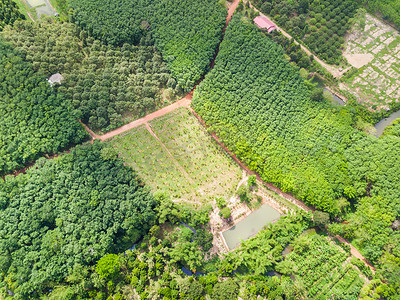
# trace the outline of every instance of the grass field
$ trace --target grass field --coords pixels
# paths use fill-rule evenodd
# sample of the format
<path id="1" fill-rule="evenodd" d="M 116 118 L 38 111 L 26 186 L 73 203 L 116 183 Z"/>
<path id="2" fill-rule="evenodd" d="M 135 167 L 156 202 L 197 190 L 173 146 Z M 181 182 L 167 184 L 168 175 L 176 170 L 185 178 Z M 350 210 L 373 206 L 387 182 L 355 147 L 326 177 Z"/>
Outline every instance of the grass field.
<path id="1" fill-rule="evenodd" d="M 193 115 L 184 107 L 150 122 L 151 129 L 159 139 L 158 141 L 143 125 L 114 138 L 109 141 L 128 165 L 132 166 L 151 187 L 153 191 L 161 190 L 166 191 L 175 199 L 183 200 L 188 202 L 207 203 L 211 201 L 216 197 L 224 197 L 228 199 L 233 195 L 240 180 L 242 172 L 232 159 L 215 145 L 212 139 L 204 130 Z"/>
<path id="2" fill-rule="evenodd" d="M 376 111 L 390 109 L 390 102 L 399 102 L 400 94 L 400 36 L 397 31 L 368 14 L 367 14 L 364 20 L 359 20 L 366 25 L 361 27 L 360 24 L 356 24 L 352 32 L 347 38 L 344 56 L 346 57 L 350 64 L 358 68 L 357 73 L 348 78 L 341 88 L 345 89 L 357 96 L 359 102 L 371 109 Z"/>

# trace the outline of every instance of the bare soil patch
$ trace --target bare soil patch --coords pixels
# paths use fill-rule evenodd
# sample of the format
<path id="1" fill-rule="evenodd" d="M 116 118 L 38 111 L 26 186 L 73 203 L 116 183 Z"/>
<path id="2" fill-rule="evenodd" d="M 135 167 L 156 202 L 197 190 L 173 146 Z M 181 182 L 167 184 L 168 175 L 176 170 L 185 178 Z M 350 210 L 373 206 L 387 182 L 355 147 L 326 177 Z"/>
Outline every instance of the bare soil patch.
<path id="1" fill-rule="evenodd" d="M 362 54 L 358 54 L 344 53 L 344 56 L 351 65 L 357 68 L 360 68 L 365 65 L 371 62 L 374 58 L 374 57 L 372 54 L 368 53 Z"/>

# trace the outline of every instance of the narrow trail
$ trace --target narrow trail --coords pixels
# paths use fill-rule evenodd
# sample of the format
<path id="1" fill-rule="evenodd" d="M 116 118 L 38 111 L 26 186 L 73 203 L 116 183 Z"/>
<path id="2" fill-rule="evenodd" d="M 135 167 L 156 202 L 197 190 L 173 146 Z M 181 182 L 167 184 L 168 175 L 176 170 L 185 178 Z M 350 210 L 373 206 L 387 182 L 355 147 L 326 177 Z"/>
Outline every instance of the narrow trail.
<path id="1" fill-rule="evenodd" d="M 226 20 L 226 25 L 228 25 L 235 11 L 241 0 L 234 0 L 230 6 L 228 10 L 228 14 Z"/>
<path id="2" fill-rule="evenodd" d="M 364 262 L 364 264 L 370 268 L 373 274 L 375 274 L 376 269 L 375 268 L 367 259 L 363 257 L 363 256 L 352 244 L 342 237 L 338 235 L 334 236 L 342 243 L 344 243 L 350 246 L 351 252 L 351 253 L 354 257 L 358 258 Z"/>

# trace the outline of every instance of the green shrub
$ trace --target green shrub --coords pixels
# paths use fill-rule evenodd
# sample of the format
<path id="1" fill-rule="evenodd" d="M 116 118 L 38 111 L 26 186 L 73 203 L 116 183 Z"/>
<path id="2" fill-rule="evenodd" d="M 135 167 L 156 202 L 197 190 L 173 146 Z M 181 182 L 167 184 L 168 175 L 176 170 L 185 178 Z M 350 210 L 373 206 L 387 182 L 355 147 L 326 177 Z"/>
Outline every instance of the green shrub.
<path id="1" fill-rule="evenodd" d="M 219 198 L 216 198 L 217 206 L 220 210 L 221 209 L 226 206 L 226 202 L 225 198 L 221 197 L 217 197 Z"/>
<path id="2" fill-rule="evenodd" d="M 237 191 L 238 192 L 236 192 L 239 197 L 242 203 L 243 202 L 249 202 L 251 200 L 249 194 L 248 188 L 244 185 L 241 185 Z"/>
<path id="3" fill-rule="evenodd" d="M 239 292 L 239 288 L 238 284 L 233 281 L 232 279 L 228 278 L 228 279 L 222 282 L 216 283 L 213 289 L 212 298 L 212 299 L 219 300 L 230 300 L 237 299 L 237 297 Z"/>
<path id="4" fill-rule="evenodd" d="M 256 175 L 251 175 L 250 177 L 249 175 L 248 182 L 248 186 L 251 187 L 257 186 L 256 185 Z"/>
<path id="5" fill-rule="evenodd" d="M 321 211 L 315 211 L 314 210 L 313 215 L 314 224 L 322 228 L 326 228 L 324 227 L 329 224 L 330 220 L 329 214 Z"/>
<path id="6" fill-rule="evenodd" d="M 230 207 L 224 207 L 220 212 L 220 216 L 226 219 L 227 219 L 231 216 L 231 212 L 229 208 Z"/>

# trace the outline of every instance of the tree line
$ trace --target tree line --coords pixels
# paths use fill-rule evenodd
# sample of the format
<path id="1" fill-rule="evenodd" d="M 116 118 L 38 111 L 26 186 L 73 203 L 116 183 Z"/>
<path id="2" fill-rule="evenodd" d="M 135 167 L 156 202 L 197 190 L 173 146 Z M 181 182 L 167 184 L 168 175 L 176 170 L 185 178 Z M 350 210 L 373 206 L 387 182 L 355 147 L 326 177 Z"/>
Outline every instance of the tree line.
<path id="1" fill-rule="evenodd" d="M 117 6 L 115 1 L 109 0 L 105 1 L 93 0 L 72 0 L 68 2 L 72 9 L 71 14 L 72 20 L 94 37 L 112 45 L 121 45 L 125 43 L 137 44 L 144 40 L 149 33 L 153 36 L 156 47 L 161 52 L 166 63 L 173 76 L 181 87 L 187 92 L 191 90 L 195 84 L 207 70 L 222 36 L 222 30 L 225 23 L 226 9 L 217 1 L 213 0 L 189 1 L 176 1 L 160 0 L 148 2 L 143 0 L 127 1 L 119 1 Z"/>
<path id="2" fill-rule="evenodd" d="M 25 19 L 25 16 L 20 12 L 17 4 L 12 0 L 1 0 L 0 3 L 0 31 L 8 24 L 12 25 L 16 20 L 21 20 Z"/>
<path id="3" fill-rule="evenodd" d="M 369 1 L 364 1 L 369 9 L 376 13 L 383 16 L 384 19 L 394 24 L 397 28 L 398 29 L 400 29 L 400 1 L 398 0 L 367 0 Z"/>

